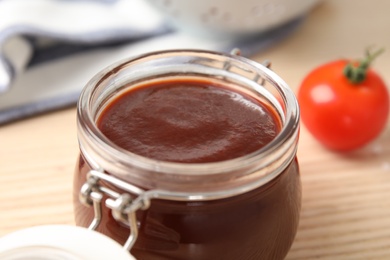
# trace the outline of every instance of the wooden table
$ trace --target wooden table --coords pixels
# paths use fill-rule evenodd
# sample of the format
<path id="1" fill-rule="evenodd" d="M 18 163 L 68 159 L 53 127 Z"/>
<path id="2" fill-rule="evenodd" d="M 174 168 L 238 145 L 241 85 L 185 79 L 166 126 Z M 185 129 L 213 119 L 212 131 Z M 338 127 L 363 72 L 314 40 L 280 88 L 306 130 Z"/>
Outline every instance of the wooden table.
<path id="1" fill-rule="evenodd" d="M 298 154 L 301 167 L 303 190 L 303 204 L 298 234 L 287 259 L 390 259 L 390 126 L 379 139 L 366 148 L 351 154 L 339 154 L 328 151 L 318 144 L 303 126 Z M 78 150 L 75 122 L 76 118 L 75 107 L 6 125 L 0 127 L 0 236 L 19 229 L 42 224 L 74 224 L 71 199 L 73 171 Z M 385 47 L 387 51 L 374 63 L 374 67 L 390 85 L 390 1 L 384 0 L 358 1 L 348 0 L 329 0 L 316 7 L 304 23 L 289 39 L 252 58 L 256 60 L 271 59 L 273 63 L 273 69 L 279 74 L 296 90 L 305 74 L 315 66 L 332 59 L 343 57 L 359 58 L 367 46 Z"/>

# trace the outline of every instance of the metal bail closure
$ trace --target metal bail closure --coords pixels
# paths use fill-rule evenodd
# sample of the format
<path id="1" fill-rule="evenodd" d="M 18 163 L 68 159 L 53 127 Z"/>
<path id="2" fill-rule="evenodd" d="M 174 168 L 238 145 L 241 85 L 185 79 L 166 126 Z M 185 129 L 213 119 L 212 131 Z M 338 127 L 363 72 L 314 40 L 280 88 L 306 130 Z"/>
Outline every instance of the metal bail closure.
<path id="1" fill-rule="evenodd" d="M 106 196 L 105 205 L 112 210 L 112 214 L 115 219 L 129 226 L 130 232 L 128 239 L 123 246 L 126 250 L 130 250 L 133 246 L 138 236 L 138 226 L 136 216 L 136 211 L 140 209 L 143 210 L 147 209 L 150 205 L 150 199 L 146 196 L 142 196 L 145 191 L 137 187 L 102 172 L 94 170 L 88 172 L 86 181 L 81 188 L 79 199 L 84 205 L 93 206 L 94 212 L 94 217 L 88 229 L 92 230 L 96 230 L 101 221 L 102 215 L 102 204 L 104 196 Z M 113 190 L 103 186 L 98 182 L 102 181 L 130 193 L 123 193 L 121 194 Z M 134 197 L 138 197 L 135 200 Z"/>
<path id="2" fill-rule="evenodd" d="M 230 52 L 231 55 L 240 56 L 242 54 L 240 49 L 238 48 L 233 48 Z M 229 63 L 228 61 L 224 63 L 223 70 L 230 71 L 232 67 L 231 66 L 230 61 Z M 265 60 L 260 64 L 269 69 L 271 68 L 271 63 L 269 60 Z M 254 82 L 258 82 L 260 78 L 260 75 L 256 74 L 254 78 L 252 79 Z M 260 85 L 264 85 L 266 81 L 265 78 L 261 78 Z"/>

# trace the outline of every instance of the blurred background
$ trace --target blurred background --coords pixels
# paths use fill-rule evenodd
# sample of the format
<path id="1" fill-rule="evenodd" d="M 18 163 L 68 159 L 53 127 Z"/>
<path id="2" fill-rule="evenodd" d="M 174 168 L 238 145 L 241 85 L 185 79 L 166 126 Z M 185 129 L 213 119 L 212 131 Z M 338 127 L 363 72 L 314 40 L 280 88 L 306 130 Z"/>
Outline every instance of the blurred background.
<path id="1" fill-rule="evenodd" d="M 243 56 L 250 56 L 278 43 L 294 32 L 301 24 L 309 12 L 318 4 L 318 0 L 277 1 L 265 0 L 224 1 L 220 0 L 206 1 L 152 0 L 148 1 L 136 0 L 81 0 L 77 1 L 53 0 L 1 0 L 0 8 L 0 124 L 59 108 L 75 104 L 81 89 L 92 76 L 105 67 L 116 61 L 141 53 L 164 49 L 193 48 L 229 52 L 234 48 L 240 48 Z"/>

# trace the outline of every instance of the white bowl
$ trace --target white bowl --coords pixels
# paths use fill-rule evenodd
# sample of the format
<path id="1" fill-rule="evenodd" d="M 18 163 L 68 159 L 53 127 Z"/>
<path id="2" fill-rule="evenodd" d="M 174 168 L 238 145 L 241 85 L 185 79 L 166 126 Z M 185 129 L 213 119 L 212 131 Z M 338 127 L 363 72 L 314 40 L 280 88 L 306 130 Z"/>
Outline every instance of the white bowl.
<path id="1" fill-rule="evenodd" d="M 177 27 L 184 30 L 210 36 L 217 37 L 225 36 L 232 37 L 242 36 L 260 33 L 279 26 L 303 15 L 311 9 L 320 0 L 147 0 L 161 12 Z"/>

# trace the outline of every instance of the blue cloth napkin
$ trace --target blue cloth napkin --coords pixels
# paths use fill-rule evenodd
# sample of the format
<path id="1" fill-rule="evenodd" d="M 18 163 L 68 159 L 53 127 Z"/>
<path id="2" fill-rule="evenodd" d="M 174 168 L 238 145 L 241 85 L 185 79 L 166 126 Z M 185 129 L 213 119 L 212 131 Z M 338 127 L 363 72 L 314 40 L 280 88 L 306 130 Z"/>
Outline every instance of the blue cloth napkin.
<path id="1" fill-rule="evenodd" d="M 228 52 L 234 48 L 240 48 L 243 56 L 250 56 L 270 46 L 283 39 L 296 29 L 304 18 L 299 17 L 292 21 L 272 30 L 240 40 L 229 39 L 219 40 L 201 37 L 185 32 L 176 30 L 167 23 L 163 16 L 142 0 L 33 0 L 0 0 L 0 125 L 44 112 L 75 105 L 83 86 L 98 72 L 114 62 L 141 53 L 165 49 L 192 48 Z"/>

